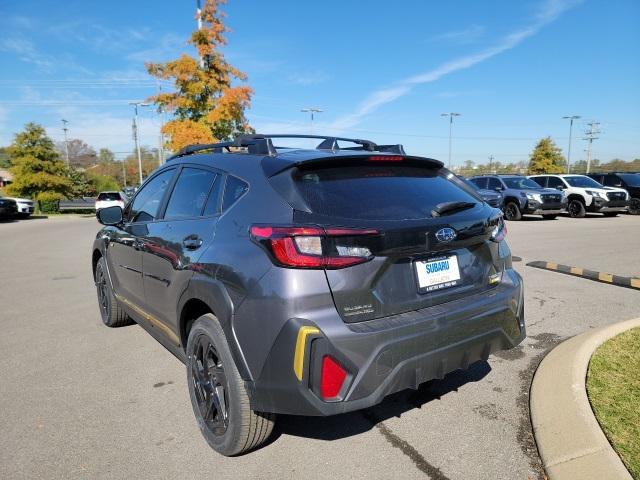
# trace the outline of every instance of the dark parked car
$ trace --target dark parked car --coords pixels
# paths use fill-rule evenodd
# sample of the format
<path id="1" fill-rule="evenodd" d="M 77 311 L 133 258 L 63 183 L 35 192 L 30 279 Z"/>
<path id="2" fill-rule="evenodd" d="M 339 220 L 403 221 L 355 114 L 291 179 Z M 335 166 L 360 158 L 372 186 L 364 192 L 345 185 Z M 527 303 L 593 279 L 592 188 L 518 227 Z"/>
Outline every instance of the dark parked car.
<path id="1" fill-rule="evenodd" d="M 490 176 L 486 175 L 469 178 L 478 188 L 492 190 L 501 192 L 504 198 L 503 211 L 507 220 L 520 220 L 523 215 L 541 215 L 544 219 L 551 220 L 555 219 L 567 206 L 567 201 L 564 194 L 556 190 L 544 188 L 532 180 L 520 175 L 496 175 Z"/>
<path id="2" fill-rule="evenodd" d="M 17 204 L 15 200 L 2 197 L 0 197 L 0 219 L 9 219 L 13 218 L 17 216 L 18 212 Z"/>
<path id="3" fill-rule="evenodd" d="M 292 137 L 251 135 L 226 143 L 186 147 L 149 177 L 123 211 L 117 206 L 102 209 L 97 216 L 104 225 L 93 245 L 92 264 L 103 323 L 114 328 L 136 321 L 186 365 L 189 393 L 199 428 L 211 447 L 225 455 L 235 455 L 259 446 L 270 435 L 276 414 L 332 415 L 373 406 L 391 393 L 407 389 L 489 357 L 491 352 L 515 347 L 525 336 L 522 279 L 512 267 L 502 213 L 487 205 L 436 160 L 406 155 L 400 145 L 377 145 L 369 141 L 316 136 L 321 142 L 316 149 L 275 148 L 271 138 Z"/>
<path id="4" fill-rule="evenodd" d="M 640 215 L 640 175 L 636 173 L 596 173 L 594 174 L 588 174 L 588 176 L 606 187 L 616 187 L 625 189 L 631 196 L 628 209 L 629 213 L 633 215 Z"/>
<path id="5" fill-rule="evenodd" d="M 463 182 L 472 188 L 480 195 L 482 199 L 490 205 L 495 208 L 503 208 L 503 200 L 504 198 L 501 192 L 493 190 L 483 189 L 479 188 L 477 185 L 466 178 L 462 176 L 458 176 Z"/>

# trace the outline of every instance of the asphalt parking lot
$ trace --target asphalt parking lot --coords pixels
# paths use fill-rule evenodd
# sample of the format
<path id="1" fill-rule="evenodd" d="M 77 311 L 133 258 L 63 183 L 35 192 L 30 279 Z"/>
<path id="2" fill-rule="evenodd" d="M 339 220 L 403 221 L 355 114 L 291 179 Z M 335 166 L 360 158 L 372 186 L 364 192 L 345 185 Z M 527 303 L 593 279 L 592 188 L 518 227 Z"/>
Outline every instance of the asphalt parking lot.
<path id="1" fill-rule="evenodd" d="M 528 418 L 528 391 L 534 370 L 546 352 L 560 341 L 591 328 L 640 316 L 640 291 L 604 284 L 525 266 L 528 261 L 542 260 L 627 276 L 640 275 L 640 215 L 609 218 L 594 215 L 584 219 L 560 218 L 554 221 L 530 220 L 508 223 L 508 237 L 516 267 L 525 278 L 527 339 L 520 347 L 491 357 L 488 363 L 475 363 L 471 369 L 393 396 L 374 409 L 330 418 L 281 417 L 276 435 L 265 448 L 238 458 L 225 458 L 212 451 L 201 437 L 192 413 L 182 364 L 137 326 L 108 330 L 100 320 L 90 268 L 90 245 L 99 226 L 94 218 L 67 217 L 0 223 L 0 478 L 290 478 L 367 478 L 516 479 L 543 478 Z"/>

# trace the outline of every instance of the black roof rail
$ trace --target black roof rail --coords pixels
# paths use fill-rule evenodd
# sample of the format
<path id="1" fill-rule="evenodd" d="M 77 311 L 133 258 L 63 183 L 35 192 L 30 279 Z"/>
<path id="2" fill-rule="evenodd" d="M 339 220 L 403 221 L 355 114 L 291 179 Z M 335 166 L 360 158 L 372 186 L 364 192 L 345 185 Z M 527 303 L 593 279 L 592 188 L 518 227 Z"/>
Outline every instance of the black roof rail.
<path id="1" fill-rule="evenodd" d="M 377 145 L 373 142 L 369 140 L 343 137 L 316 135 L 294 134 L 257 134 L 253 135 L 246 135 L 242 137 L 246 137 L 266 139 L 287 138 L 316 139 L 323 140 L 315 149 L 332 150 L 339 150 L 337 141 L 345 141 L 361 145 L 357 149 L 363 149 L 369 151 L 376 151 Z M 355 148 L 347 148 L 351 150 Z"/>
<path id="2" fill-rule="evenodd" d="M 369 140 L 330 136 L 291 134 L 245 134 L 237 136 L 233 141 L 222 142 L 209 144 L 200 144 L 190 145 L 183 148 L 174 155 L 170 157 L 167 161 L 180 157 L 193 154 L 202 151 L 211 150 L 215 153 L 222 153 L 225 148 L 228 152 L 234 147 L 243 147 L 247 148 L 249 154 L 275 156 L 277 155 L 277 151 L 273 144 L 272 139 L 285 138 L 319 139 L 323 141 L 316 146 L 316 149 L 325 150 L 355 150 L 376 151 L 388 153 L 405 154 L 403 146 L 399 144 L 395 145 L 378 145 Z M 358 145 L 357 147 L 348 147 L 340 148 L 337 141 L 342 141 L 354 143 Z"/>

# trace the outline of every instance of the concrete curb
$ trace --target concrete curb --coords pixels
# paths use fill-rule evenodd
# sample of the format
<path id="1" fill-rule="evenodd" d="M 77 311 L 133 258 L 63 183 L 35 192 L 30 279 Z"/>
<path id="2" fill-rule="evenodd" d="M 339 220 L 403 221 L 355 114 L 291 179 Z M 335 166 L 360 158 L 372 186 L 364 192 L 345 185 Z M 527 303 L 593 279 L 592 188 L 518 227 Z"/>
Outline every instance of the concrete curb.
<path id="1" fill-rule="evenodd" d="M 539 452 L 547 474 L 550 480 L 589 479 L 632 480 L 631 476 L 603 433 L 593 413 L 586 392 L 586 376 L 590 359 L 594 351 L 605 341 L 629 329 L 640 326 L 640 318 L 618 323 L 583 333 L 560 344 L 545 357 L 535 373 L 530 394 L 530 408 L 532 425 Z"/>

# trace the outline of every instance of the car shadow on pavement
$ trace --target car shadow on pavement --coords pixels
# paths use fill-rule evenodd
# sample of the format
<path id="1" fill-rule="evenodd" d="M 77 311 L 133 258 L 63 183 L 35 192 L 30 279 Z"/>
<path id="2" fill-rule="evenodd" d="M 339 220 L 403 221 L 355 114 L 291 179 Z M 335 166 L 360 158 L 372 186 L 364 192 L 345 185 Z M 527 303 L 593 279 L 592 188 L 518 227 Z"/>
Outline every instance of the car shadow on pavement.
<path id="1" fill-rule="evenodd" d="M 457 370 L 449 374 L 440 380 L 433 380 L 423 384 L 416 390 L 405 390 L 386 397 L 382 403 L 373 407 L 360 411 L 326 417 L 310 417 L 286 415 L 280 415 L 273 434 L 269 443 L 275 442 L 280 435 L 289 435 L 324 440 L 335 440 L 361 434 L 371 429 L 381 422 L 393 417 L 400 417 L 403 413 L 418 408 L 432 401 L 439 400 L 448 393 L 456 391 L 465 384 L 482 380 L 492 369 L 486 361 L 479 361 L 469 366 L 468 370 Z"/>

